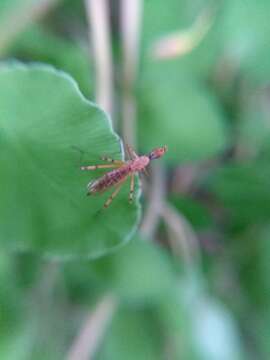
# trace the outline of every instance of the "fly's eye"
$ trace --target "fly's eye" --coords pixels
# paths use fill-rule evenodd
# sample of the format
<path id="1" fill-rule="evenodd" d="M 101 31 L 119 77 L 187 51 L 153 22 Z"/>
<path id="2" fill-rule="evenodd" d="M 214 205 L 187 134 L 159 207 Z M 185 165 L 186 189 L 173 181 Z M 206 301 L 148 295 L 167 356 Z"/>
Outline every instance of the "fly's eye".
<path id="1" fill-rule="evenodd" d="M 156 155 L 154 151 L 150 152 L 150 154 L 148 156 L 150 160 L 152 160 L 156 158 Z"/>

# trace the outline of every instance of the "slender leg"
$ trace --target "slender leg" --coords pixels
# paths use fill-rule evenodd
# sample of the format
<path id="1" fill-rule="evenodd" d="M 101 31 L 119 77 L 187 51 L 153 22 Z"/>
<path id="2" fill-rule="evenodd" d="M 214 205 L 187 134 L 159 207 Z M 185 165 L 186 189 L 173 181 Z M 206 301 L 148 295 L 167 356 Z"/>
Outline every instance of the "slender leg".
<path id="1" fill-rule="evenodd" d="M 149 177 L 149 174 L 146 168 L 143 170 L 143 171 L 146 176 Z"/>
<path id="2" fill-rule="evenodd" d="M 131 174 L 130 188 L 129 197 L 129 202 L 132 203 L 133 199 L 134 192 L 135 176 L 134 174 Z"/>
<path id="3" fill-rule="evenodd" d="M 134 151 L 130 145 L 126 144 L 125 145 L 127 152 L 128 156 L 129 154 L 130 159 L 138 158 L 138 156 L 135 151 Z"/>
<path id="4" fill-rule="evenodd" d="M 118 184 L 116 188 L 109 198 L 107 200 L 104 205 L 104 208 L 106 208 L 110 205 L 113 200 L 117 195 L 121 188 L 124 182 L 123 180 L 120 184 Z"/>
<path id="5" fill-rule="evenodd" d="M 99 169 L 110 168 L 115 168 L 119 167 L 119 164 L 102 164 L 100 165 L 93 165 L 85 166 L 81 166 L 81 170 L 88 171 Z"/>

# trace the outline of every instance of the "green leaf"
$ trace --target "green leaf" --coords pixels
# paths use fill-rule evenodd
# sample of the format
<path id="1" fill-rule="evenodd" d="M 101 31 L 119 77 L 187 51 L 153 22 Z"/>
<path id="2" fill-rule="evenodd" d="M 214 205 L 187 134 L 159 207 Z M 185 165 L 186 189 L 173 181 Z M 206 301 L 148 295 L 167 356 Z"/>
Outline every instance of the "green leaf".
<path id="1" fill-rule="evenodd" d="M 57 1 L 37 0 L 26 0 L 22 1 L 18 0 L 2 0 L 0 6 L 0 53 L 2 54 L 6 49 L 22 31 L 38 19 L 45 13 L 46 13 L 46 9 L 57 5 Z"/>
<path id="2" fill-rule="evenodd" d="M 155 60 L 150 55 L 150 51 L 154 43 L 161 38 L 168 35 L 186 31 L 193 25 L 197 18 L 208 10 L 216 10 L 211 1 L 207 0 L 193 2 L 186 0 L 171 0 L 169 3 L 162 0 L 147 0 L 144 7 L 142 44 L 143 50 L 143 65 L 148 68 L 152 67 L 154 63 L 159 62 L 159 60 Z M 182 56 L 177 59 L 180 68 L 185 71 L 190 71 L 194 74 L 205 79 L 208 75 L 220 54 L 220 29 L 219 18 L 217 18 L 212 25 L 202 42 L 198 45 L 189 53 Z M 170 60 L 165 61 L 170 63 Z"/>
<path id="3" fill-rule="evenodd" d="M 269 258 L 270 254 L 270 244 L 269 240 L 270 236 L 270 228 L 268 222 L 260 226 L 253 223 L 252 226 L 239 236 L 238 236 L 233 239 L 234 243 L 233 242 L 234 247 L 231 253 L 233 257 L 233 262 L 237 264 L 240 283 L 244 293 L 248 293 L 249 302 L 256 313 L 256 318 L 260 317 L 264 311 L 269 312 L 270 298 L 264 295 L 269 292 L 270 286 L 269 272 L 270 270 Z M 244 310 L 242 309 L 242 315 L 244 315 Z"/>
<path id="4" fill-rule="evenodd" d="M 206 88 L 191 75 L 182 72 L 177 62 L 173 63 L 156 65 L 143 76 L 139 97 L 139 134 L 140 144 L 143 151 L 148 151 L 152 147 L 167 144 L 169 148 L 169 153 L 163 158 L 170 162 L 177 163 L 184 161 L 196 161 L 208 158 L 223 150 L 226 144 L 226 130 L 224 122 L 224 118 L 219 104 Z"/>
<path id="5" fill-rule="evenodd" d="M 227 211 L 227 213 L 234 225 L 247 226 L 251 224 L 251 220 L 252 218 L 252 223 L 263 222 L 269 219 L 270 211 L 270 194 L 268 188 L 270 172 L 270 169 L 267 163 L 257 162 L 258 163 L 240 164 L 233 164 L 220 168 L 209 177 L 209 188 L 216 196 Z"/>
<path id="6" fill-rule="evenodd" d="M 187 196 L 179 196 L 174 195 L 170 196 L 170 200 L 173 204 L 188 220 L 195 229 L 201 230 L 209 227 L 213 225 L 213 221 L 209 209 L 197 200 Z"/>
<path id="7" fill-rule="evenodd" d="M 173 1 L 169 4 L 159 1 L 149 0 L 146 4 L 144 14 L 144 47 L 148 53 L 144 60 L 139 85 L 139 135 L 141 150 L 145 151 L 154 146 L 161 144 L 168 144 L 170 152 L 165 159 L 170 162 L 177 163 L 184 161 L 196 161 L 208 158 L 224 150 L 227 142 L 227 131 L 221 106 L 205 85 L 201 82 L 199 74 L 208 74 L 216 56 L 216 39 L 211 40 L 206 43 L 202 41 L 201 45 L 188 55 L 169 61 L 156 61 L 149 57 L 149 49 L 158 38 L 172 32 L 178 31 L 191 25 L 197 16 L 206 8 L 207 4 L 191 3 L 187 1 Z M 159 14 L 153 17 L 153 13 Z M 201 55 L 205 53 L 206 57 Z"/>
<path id="8" fill-rule="evenodd" d="M 0 68 L 0 159 L 1 179 L 0 196 L 1 200 L 0 211 L 0 248 L 32 252 L 55 257 L 72 257 L 81 256 L 92 258 L 100 256 L 128 241 L 138 221 L 138 205 L 136 200 L 132 206 L 128 202 L 128 184 L 126 184 L 109 209 L 103 211 L 103 204 L 111 192 L 107 192 L 99 196 L 86 197 L 86 185 L 90 180 L 100 176 L 102 172 L 81 172 L 79 168 L 81 164 L 79 148 L 83 153 L 83 164 L 98 164 L 101 155 L 110 155 L 118 158 L 122 157 L 119 140 L 112 130 L 107 117 L 99 108 L 85 99 L 72 79 L 64 73 L 55 71 L 52 67 L 39 65 L 27 67 L 16 64 Z"/>
<path id="9" fill-rule="evenodd" d="M 207 295 L 203 289 L 202 282 L 202 278 L 189 278 L 182 279 L 174 290 L 168 297 L 157 309 L 157 315 L 161 323 L 171 350 L 171 358 L 175 359 L 206 360 L 212 360 L 221 359 L 226 360 L 233 359 L 237 360 L 244 359 L 241 341 L 239 336 L 238 327 L 229 311 L 220 303 Z"/>
<path id="10" fill-rule="evenodd" d="M 139 308 L 121 308 L 117 313 L 113 320 L 101 349 L 97 356 L 97 360 L 150 360 L 163 359 L 162 352 L 160 335 L 158 331 L 157 325 L 149 312 Z"/>
<path id="11" fill-rule="evenodd" d="M 91 65 L 87 50 L 82 48 L 79 44 L 74 43 L 52 33 L 46 30 L 46 28 L 38 25 L 32 25 L 29 29 L 18 35 L 16 39 L 6 51 L 7 55 L 12 56 L 22 60 L 38 61 L 47 63 L 67 72 L 77 81 L 81 91 L 88 97 L 92 94 L 93 89 L 91 89 L 92 85 Z"/>
<path id="12" fill-rule="evenodd" d="M 235 59 L 240 59 L 245 62 L 252 60 L 247 56 L 256 57 L 256 50 L 267 44 L 267 39 L 266 35 L 270 33 L 270 26 L 268 16 L 270 9 L 270 5 L 268 0 L 262 0 L 258 2 L 254 2 L 253 0 L 245 0 L 245 2 L 238 0 L 229 0 L 224 3 L 221 23 L 223 34 L 223 40 L 228 53 L 235 56 Z"/>
<path id="13" fill-rule="evenodd" d="M 131 303 L 152 304 L 163 298 L 174 287 L 176 279 L 173 266 L 167 253 L 161 247 L 142 239 L 136 234 L 127 245 L 115 253 L 94 261 L 88 262 L 67 262 L 63 268 L 63 274 L 66 288 L 72 298 L 73 302 L 79 302 L 88 303 L 105 293 L 111 292 L 115 294 L 125 303 Z"/>
<path id="14" fill-rule="evenodd" d="M 270 25 L 269 20 L 270 4 L 268 0 L 255 1 L 251 0 L 229 0 L 224 3 L 222 17 L 219 25 L 222 30 L 222 35 L 219 41 L 223 44 L 224 50 L 230 62 L 235 64 L 237 68 L 241 67 L 242 73 L 244 72 L 246 76 L 254 82 L 264 84 L 269 82 L 270 68 L 268 59 L 269 55 L 268 39 L 270 35 Z"/>
<path id="15" fill-rule="evenodd" d="M 12 12 L 17 8 L 20 3 L 20 0 L 2 0 L 0 4 L 0 19 L 2 23 L 9 15 Z M 31 3 L 32 0 L 28 0 L 24 3 Z"/>
<path id="16" fill-rule="evenodd" d="M 0 333 L 2 334 L 1 339 L 4 338 L 3 334 L 8 335 L 9 328 L 13 328 L 17 325 L 18 327 L 19 322 L 21 307 L 22 302 L 20 296 L 21 295 L 16 283 L 17 279 L 15 274 L 11 257 L 1 252 L 0 257 Z"/>
<path id="17" fill-rule="evenodd" d="M 238 145 L 242 153 L 252 158 L 258 158 L 262 159 L 263 156 L 269 158 L 270 150 L 269 152 L 270 146 L 269 136 L 270 134 L 269 122 L 268 105 L 268 100 L 266 96 L 259 100 L 257 96 L 249 96 L 244 102 L 242 106 L 241 113 L 239 114 L 238 125 Z"/>
<path id="18" fill-rule="evenodd" d="M 173 286 L 175 279 L 173 272 L 173 268 L 165 252 L 160 247 L 143 240 L 139 236 L 135 236 L 129 244 L 118 252 L 102 259 L 90 264 L 101 277 L 100 278 L 111 290 L 115 292 L 124 299 L 134 301 L 151 302 L 164 296 Z"/>

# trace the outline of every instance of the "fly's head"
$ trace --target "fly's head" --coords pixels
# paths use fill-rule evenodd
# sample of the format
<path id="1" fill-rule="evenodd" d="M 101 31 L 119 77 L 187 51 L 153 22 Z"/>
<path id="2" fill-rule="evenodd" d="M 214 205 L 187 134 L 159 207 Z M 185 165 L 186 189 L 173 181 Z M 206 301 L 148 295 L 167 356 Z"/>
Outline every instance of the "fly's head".
<path id="1" fill-rule="evenodd" d="M 148 156 L 149 158 L 149 160 L 153 160 L 157 159 L 161 157 L 167 152 L 168 148 L 166 145 L 158 148 L 153 149 Z"/>

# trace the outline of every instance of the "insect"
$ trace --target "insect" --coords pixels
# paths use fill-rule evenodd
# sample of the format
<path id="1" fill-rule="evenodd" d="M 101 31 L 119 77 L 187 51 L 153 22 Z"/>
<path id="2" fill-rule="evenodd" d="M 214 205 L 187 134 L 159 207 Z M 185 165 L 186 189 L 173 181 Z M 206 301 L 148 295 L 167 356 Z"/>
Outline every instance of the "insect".
<path id="1" fill-rule="evenodd" d="M 108 162 L 110 164 L 90 165 L 81 167 L 81 170 L 86 171 L 90 171 L 98 169 L 112 169 L 101 177 L 95 180 L 88 183 L 87 188 L 87 195 L 90 195 L 103 192 L 110 188 L 115 187 L 114 191 L 104 204 L 104 207 L 107 208 L 111 203 L 115 197 L 116 197 L 125 181 L 130 177 L 130 181 L 129 202 L 131 203 L 133 201 L 135 173 L 146 172 L 146 168 L 149 164 L 151 160 L 157 159 L 163 156 L 167 150 L 167 146 L 163 146 L 158 148 L 153 149 L 148 155 L 144 155 L 140 156 L 128 145 L 126 145 L 129 160 L 125 161 L 120 160 L 116 160 L 106 157 L 102 157 L 101 159 Z"/>

